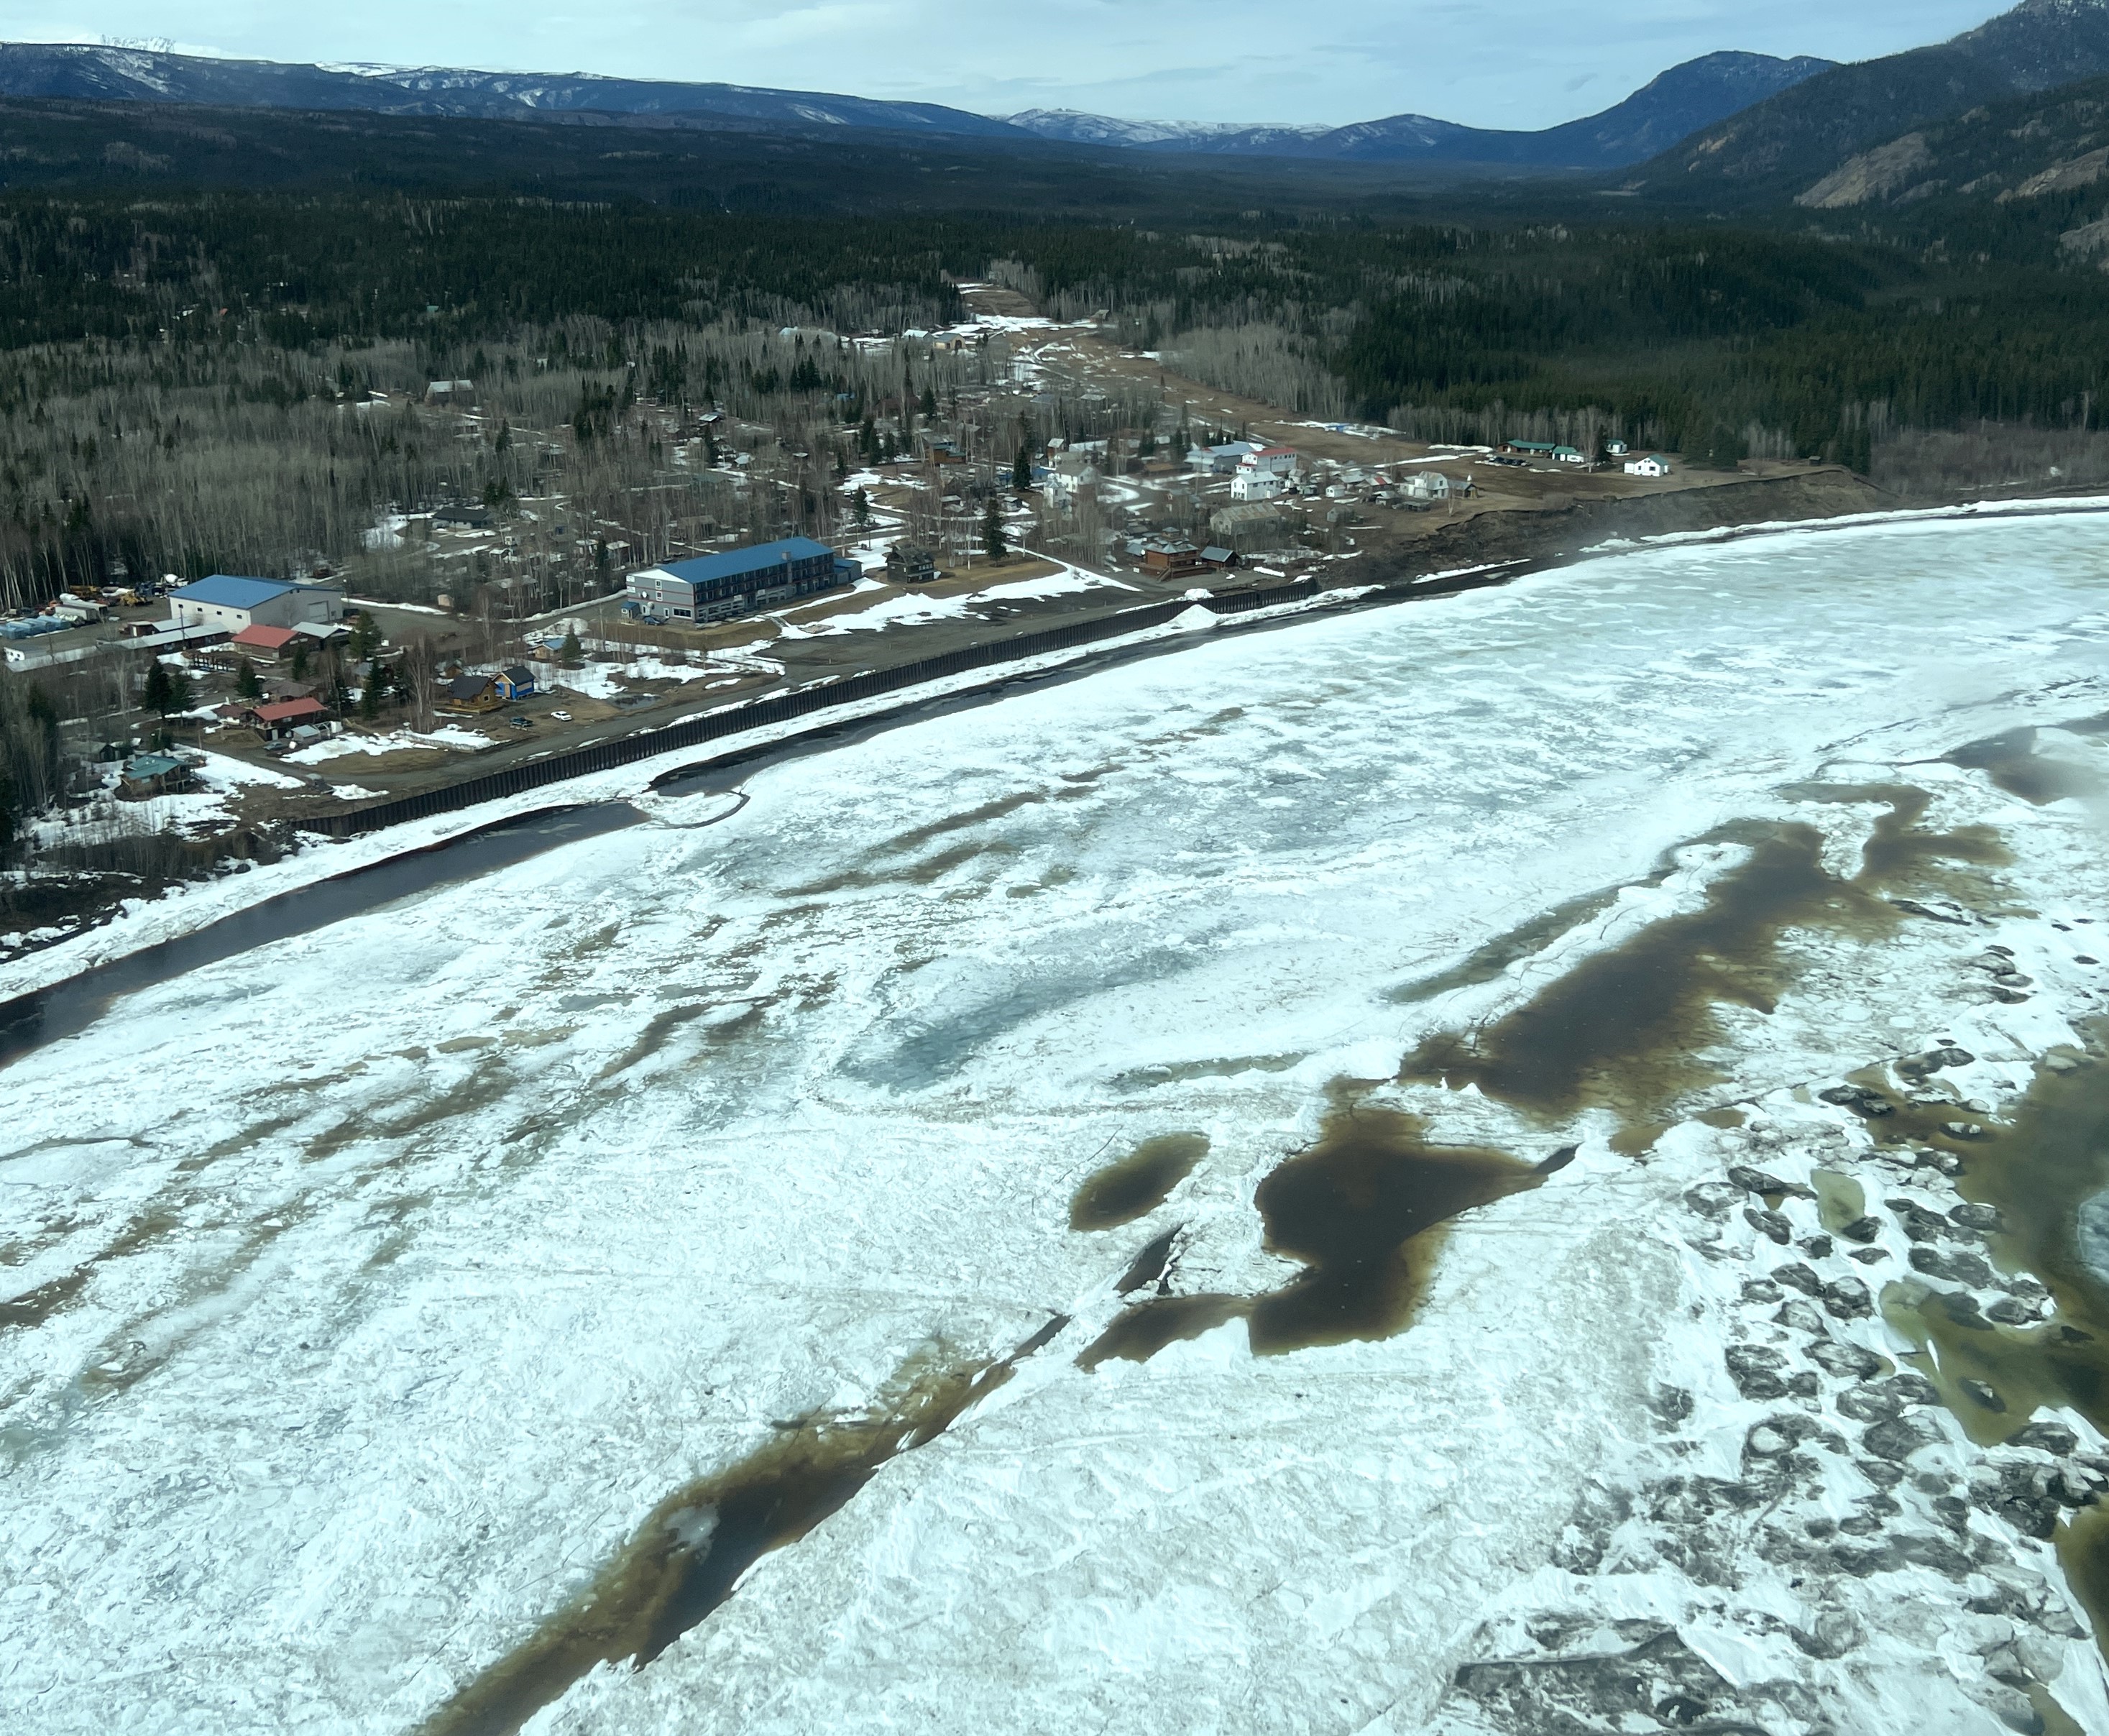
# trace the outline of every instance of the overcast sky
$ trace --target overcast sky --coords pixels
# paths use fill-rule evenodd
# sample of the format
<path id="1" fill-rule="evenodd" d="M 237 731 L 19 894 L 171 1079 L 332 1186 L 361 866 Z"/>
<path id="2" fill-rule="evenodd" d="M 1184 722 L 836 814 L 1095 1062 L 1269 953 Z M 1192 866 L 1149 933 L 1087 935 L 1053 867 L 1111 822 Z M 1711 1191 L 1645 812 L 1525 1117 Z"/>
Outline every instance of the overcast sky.
<path id="1" fill-rule="evenodd" d="M 1136 118 L 1347 122 L 1411 111 L 1477 125 L 1536 128 L 1606 108 L 1665 67 L 1719 48 L 1858 60 L 1944 38 L 1999 10 L 1999 0 L 1078 0 L 966 5 L 957 0 L 364 0 L 354 6 L 313 6 L 255 0 L 16 0 L 0 29 L 12 39 L 169 38 L 189 50 L 283 61 L 382 61 L 729 82 L 938 102 L 989 113 L 1064 106 Z"/>

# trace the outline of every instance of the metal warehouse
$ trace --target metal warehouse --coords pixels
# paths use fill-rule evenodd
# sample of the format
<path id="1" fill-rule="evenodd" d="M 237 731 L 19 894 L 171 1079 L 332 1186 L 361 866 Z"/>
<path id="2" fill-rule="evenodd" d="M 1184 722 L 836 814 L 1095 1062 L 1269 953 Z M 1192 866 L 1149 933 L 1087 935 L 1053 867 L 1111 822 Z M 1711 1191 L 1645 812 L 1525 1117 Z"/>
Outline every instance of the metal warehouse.
<path id="1" fill-rule="evenodd" d="M 829 546 L 811 538 L 799 536 L 645 569 L 630 575 L 625 585 L 629 608 L 650 619 L 692 622 L 723 619 L 854 582 L 861 572 L 857 563 L 837 556 Z"/>

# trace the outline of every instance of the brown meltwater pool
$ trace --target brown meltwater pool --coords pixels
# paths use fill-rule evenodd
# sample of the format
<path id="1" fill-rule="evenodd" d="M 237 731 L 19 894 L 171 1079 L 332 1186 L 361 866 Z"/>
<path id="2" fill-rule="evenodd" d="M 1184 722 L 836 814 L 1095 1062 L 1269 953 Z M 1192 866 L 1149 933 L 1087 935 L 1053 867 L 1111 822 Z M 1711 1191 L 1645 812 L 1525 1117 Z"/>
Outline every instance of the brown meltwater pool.
<path id="1" fill-rule="evenodd" d="M 1254 1352 L 1276 1354 L 1317 1345 L 1387 1337 L 1408 1325 L 1426 1287 L 1445 1225 L 1465 1211 L 1536 1186 L 1569 1154 L 1534 1168 L 1498 1151 L 1434 1144 L 1418 1117 L 1362 1101 L 1366 1087 L 1343 1084 L 1315 1145 L 1280 1164 L 1261 1182 L 1255 1196 L 1268 1250 L 1299 1262 L 1303 1270 L 1280 1288 L 1253 1296 L 1215 1294 L 1153 1296 L 1124 1312 L 1078 1359 L 1086 1368 L 1113 1358 L 1144 1361 L 1167 1345 L 1244 1318 Z"/>
<path id="2" fill-rule="evenodd" d="M 1741 843 L 1750 850 L 1745 860 L 1712 881 L 1700 909 L 1651 923 L 1621 945 L 1585 958 L 1522 1006 L 1477 1031 L 1436 1033 L 1402 1062 L 1401 1082 L 1478 1086 L 1486 1094 L 1551 1119 L 1589 1106 L 1612 1108 L 1624 1123 L 1621 1149 L 1644 1149 L 1678 1095 L 1718 1078 L 1702 1056 L 1724 1036 L 1714 1010 L 1734 1004 L 1769 1014 L 1786 986 L 1789 967 L 1781 942 L 1795 928 L 1878 938 L 1904 918 L 1880 893 L 1892 888 L 1949 882 L 1958 870 L 2007 860 L 1996 837 L 1977 828 L 1929 834 L 1918 827 L 1931 797 L 1912 787 L 1815 784 L 1786 791 L 1798 799 L 1827 803 L 1878 803 L 1888 807 L 1863 846 L 1860 872 L 1846 880 L 1825 868 L 1822 833 L 1801 823 L 1750 823 L 1725 828 L 1693 843 Z"/>
<path id="3" fill-rule="evenodd" d="M 1348 1102 L 1330 1116 L 1317 1144 L 1273 1170 L 1255 1191 L 1269 1250 L 1303 1262 L 1305 1270 L 1288 1285 L 1255 1299 L 1249 1318 L 1253 1348 L 1262 1354 L 1391 1336 L 1408 1323 L 1426 1288 L 1446 1224 L 1467 1210 L 1540 1185 L 1548 1169 L 1528 1165 L 1497 1150 L 1434 1145 L 1418 1117 L 1397 1111 Z"/>
<path id="4" fill-rule="evenodd" d="M 1093 1172 L 1077 1190 L 1071 1205 L 1070 1228 L 1078 1231 L 1102 1231 L 1127 1223 L 1155 1209 L 1205 1157 L 1211 1144 L 1207 1136 L 1192 1132 L 1162 1135 L 1140 1143 L 1131 1154 Z"/>
<path id="5" fill-rule="evenodd" d="M 1786 929 L 1874 917 L 1872 899 L 1824 870 L 1822 834 L 1812 827 L 1789 823 L 1749 835 L 1750 857 L 1712 882 L 1700 909 L 1651 923 L 1623 944 L 1585 958 L 1521 1006 L 1478 1032 L 1436 1033 L 1402 1063 L 1403 1081 L 1477 1086 L 1488 1096 L 1555 1118 L 1597 1104 L 1616 1109 L 1629 1123 L 1643 1120 L 1680 1092 L 1713 1078 L 1698 1055 L 1723 1036 L 1712 1009 L 1728 1002 L 1770 1012 L 1782 986 L 1777 943 Z"/>
<path id="6" fill-rule="evenodd" d="M 1057 1316 L 1004 1359 L 964 1366 L 912 1364 L 904 1369 L 871 1413 L 858 1417 L 803 1418 L 743 1460 L 679 1489 L 662 1501 L 585 1589 L 435 1711 L 419 1728 L 419 1736 L 510 1736 L 598 1664 L 628 1661 L 642 1669 L 727 1601 L 741 1576 L 761 1556 L 797 1541 L 853 1498 L 889 1459 L 933 1440 L 1059 1332 L 1067 1320 Z"/>
<path id="7" fill-rule="evenodd" d="M 1695 843 L 1740 843 L 1749 855 L 1710 884 L 1700 909 L 1651 924 L 1622 946 L 1583 959 L 1522 1006 L 1478 1032 L 1438 1033 L 1402 1064 L 1401 1083 L 1476 1084 L 1488 1095 L 1551 1119 L 1596 1104 L 1614 1108 L 1625 1124 L 1620 1143 L 1643 1148 L 1678 1093 L 1717 1077 L 1700 1057 L 1722 1035 L 1713 1010 L 1731 1002 L 1769 1012 L 1786 984 L 1782 936 L 1797 926 L 1881 936 L 1905 918 L 1880 892 L 2006 860 L 1996 837 L 1975 830 L 1928 834 L 1919 826 L 1931 798 L 1910 786 L 1815 784 L 1786 792 L 1802 801 L 1882 806 L 1850 880 L 1825 868 L 1823 834 L 1795 821 L 1732 825 Z M 1145 1359 L 1165 1346 L 1242 1317 L 1258 1353 L 1387 1336 L 1411 1323 L 1448 1223 L 1462 1213 L 1536 1185 L 1572 1151 L 1535 1168 L 1502 1151 L 1436 1145 L 1418 1117 L 1369 1103 L 1367 1084 L 1342 1083 L 1317 1143 L 1271 1173 L 1254 1195 L 1269 1250 L 1299 1262 L 1303 1271 L 1280 1289 L 1258 1295 L 1159 1294 L 1127 1310 L 1079 1358 L 1086 1367 L 1112 1358 Z M 1517 934 L 1543 942 L 1553 938 L 1534 924 Z"/>
<path id="8" fill-rule="evenodd" d="M 1964 1164 L 1956 1184 L 1967 1200 L 1997 1209 L 2003 1227 L 1988 1235 L 1986 1253 L 2001 1272 L 2031 1274 L 2049 1290 L 2057 1306 L 2049 1321 L 2031 1325 L 1999 1324 L 1975 1309 L 1949 1305 L 1933 1287 L 1907 1277 L 1884 1287 L 1884 1316 L 1921 1348 L 1911 1361 L 1933 1381 L 1969 1436 L 1981 1445 L 2005 1441 L 2027 1425 L 2039 1408 L 2071 1408 L 2109 1433 L 2109 1063 L 2070 1053 L 2039 1069 L 2028 1093 L 2003 1120 L 1971 1112 L 1958 1105 L 1903 1105 L 1868 1123 L 1878 1141 L 1926 1145 L 1956 1154 Z M 2082 1508 L 2060 1526 L 2055 1541 L 2067 1578 L 2093 1616 L 2098 1639 L 2109 1635 L 2109 1512 Z M 2109 1037 L 2107 1020 L 2092 1032 L 2097 1042 Z"/>

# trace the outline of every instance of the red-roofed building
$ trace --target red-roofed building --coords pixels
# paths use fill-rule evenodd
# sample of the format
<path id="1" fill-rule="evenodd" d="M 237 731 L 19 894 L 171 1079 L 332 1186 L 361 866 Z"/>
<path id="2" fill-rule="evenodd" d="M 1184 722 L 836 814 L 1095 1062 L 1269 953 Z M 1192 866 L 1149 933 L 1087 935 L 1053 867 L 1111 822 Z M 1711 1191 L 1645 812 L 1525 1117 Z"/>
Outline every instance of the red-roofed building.
<path id="1" fill-rule="evenodd" d="M 228 642 L 229 649 L 237 657 L 246 657 L 253 662 L 273 662 L 303 636 L 293 628 L 252 623 L 233 635 Z"/>
<path id="2" fill-rule="evenodd" d="M 1298 455 L 1294 449 L 1280 445 L 1262 448 L 1246 455 L 1240 462 L 1239 468 L 1244 472 L 1285 478 L 1292 477 L 1298 468 Z"/>
<path id="3" fill-rule="evenodd" d="M 300 726 L 320 725 L 330 717 L 329 708 L 313 698 L 265 703 L 250 707 L 242 715 L 268 739 L 275 740 Z"/>

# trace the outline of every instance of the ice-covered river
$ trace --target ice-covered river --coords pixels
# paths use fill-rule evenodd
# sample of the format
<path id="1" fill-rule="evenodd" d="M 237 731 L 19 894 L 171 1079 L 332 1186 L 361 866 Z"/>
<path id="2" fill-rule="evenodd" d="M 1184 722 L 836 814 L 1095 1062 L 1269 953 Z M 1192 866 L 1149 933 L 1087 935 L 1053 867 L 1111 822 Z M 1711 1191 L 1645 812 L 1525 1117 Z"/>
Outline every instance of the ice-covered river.
<path id="1" fill-rule="evenodd" d="M 2009 1729 L 2019 1702 L 2109 1731 L 2099 1666 L 2046 1541 L 1969 1519 L 2013 1558 L 1902 1551 L 1863 1573 L 1770 1549 L 1763 1530 L 1815 1501 L 1797 1536 L 1949 1535 L 1930 1484 L 1967 1490 L 1983 1453 L 1950 1422 L 1887 1484 L 1880 1447 L 1752 1457 L 1767 1389 L 1723 1366 L 1723 1341 L 1801 1343 L 1748 1309 L 1782 1250 L 1759 1218 L 1821 1236 L 1800 1193 L 1712 1209 L 1725 1165 L 1867 1175 L 1865 1197 L 1946 1185 L 1937 1170 L 1881 1168 L 1867 1124 L 1807 1089 L 1945 1038 L 1973 1058 L 1952 1074 L 1993 1113 L 2099 1009 L 2080 942 L 2109 909 L 2089 733 L 2053 728 L 2109 712 L 2109 518 L 1904 525 L 1622 554 L 1495 591 L 1237 637 L 767 767 L 737 816 L 704 830 L 657 818 L 187 972 L 1 1072 L 0 1725 L 25 1732 L 473 1729 L 475 1683 L 540 1643 L 552 1661 L 514 1706 L 577 1731 L 1511 1731 L 1737 1715 L 1768 1730 Z M 1235 1306 L 1147 1359 L 1079 1356 L 1138 1299 L 1279 1291 L 1301 1268 L 1265 1248 L 1259 1184 L 1348 1109 L 1533 1165 L 1574 1144 L 1574 1161 L 1466 1213 L 1425 1256 L 1411 1329 L 1256 1358 Z M 942 1415 L 801 1540 L 758 1559 L 732 1597 L 639 1669 L 583 1666 L 574 1600 L 680 1490 L 770 1451 L 936 1403 Z M 1713 961 L 1550 1110 L 1485 1089 L 1390 1081 L 1407 1055 L 1495 1022 L 1588 957 L 1708 903 L 1768 839 L 1807 841 L 1829 892 L 1767 929 L 1708 929 Z M 1166 1202 L 1110 1229 L 1071 1227 L 1079 1185 L 1123 1153 L 1177 1134 Z M 2075 793 L 2031 803 L 1944 754 L 2025 725 Z M 1862 853 L 1903 786 L 1925 793 L 1924 850 L 1881 874 Z M 1608 1710 L 1583 1663 L 1653 1646 L 1660 1694 Z M 1877 1264 L 1804 1250 L 1817 1282 L 1908 1277 L 1913 1241 L 1885 1218 Z M 1664 1479 L 1771 1493 L 1718 1498 L 1724 1541 L 1655 1511 Z M 1911 1345 L 1882 1311 L 1827 1314 L 1822 1331 L 1897 1366 Z M 704 1485 L 664 1547 L 698 1550 L 731 1511 Z M 1999 944 L 2030 980 L 2003 999 L 1962 961 Z M 1831 1374 L 1777 1400 L 1832 1418 Z M 1026 1347 L 1000 1384 L 931 1394 Z M 1977 1576 L 2037 1576 L 1989 1609 Z M 1176 1227 L 1138 1286 L 1118 1288 L 1142 1249 Z"/>

